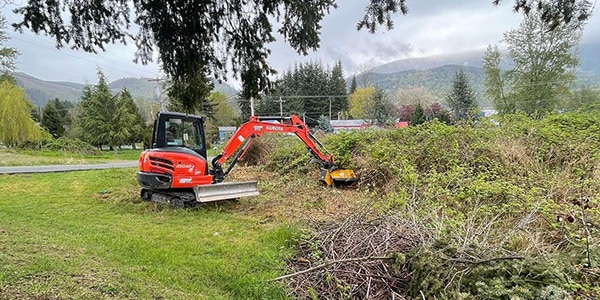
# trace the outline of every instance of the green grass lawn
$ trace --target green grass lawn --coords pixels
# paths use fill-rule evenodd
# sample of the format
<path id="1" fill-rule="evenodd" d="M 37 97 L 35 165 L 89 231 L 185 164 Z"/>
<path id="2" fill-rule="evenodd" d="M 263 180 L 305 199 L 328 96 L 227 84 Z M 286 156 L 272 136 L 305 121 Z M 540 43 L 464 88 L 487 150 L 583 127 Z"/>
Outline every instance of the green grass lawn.
<path id="1" fill-rule="evenodd" d="M 135 169 L 111 169 L 107 170 L 29 175 L 0 175 L 0 299 L 211 299 L 286 299 L 285 289 L 277 283 L 267 281 L 284 273 L 284 259 L 291 254 L 291 241 L 298 230 L 286 225 L 262 222 L 258 219 L 236 212 L 237 205 L 233 203 L 212 204 L 191 210 L 175 210 L 140 201 L 138 195 L 139 190 L 135 182 Z"/>
<path id="2" fill-rule="evenodd" d="M 100 155 L 95 156 L 75 154 L 66 152 L 43 150 L 39 151 L 27 150 L 0 149 L 0 166 L 14 166 L 37 165 L 53 165 L 57 164 L 61 165 L 68 164 L 83 164 L 102 163 L 127 160 L 137 160 L 142 150 L 132 150 L 130 149 L 120 150 L 116 160 L 113 151 L 102 151 Z"/>
<path id="3" fill-rule="evenodd" d="M 104 150 L 98 155 L 93 156 L 89 155 L 83 155 L 74 153 L 48 150 L 26 150 L 4 149 L 0 149 L 0 166 L 16 166 L 39 165 L 53 165 L 76 164 L 86 164 L 103 163 L 127 160 L 138 160 L 140 155 L 143 150 L 141 147 L 137 149 L 123 149 L 119 150 L 116 159 L 113 151 L 108 150 Z M 215 150 L 211 149 L 207 149 L 207 156 L 215 156 L 220 153 L 222 147 Z"/>

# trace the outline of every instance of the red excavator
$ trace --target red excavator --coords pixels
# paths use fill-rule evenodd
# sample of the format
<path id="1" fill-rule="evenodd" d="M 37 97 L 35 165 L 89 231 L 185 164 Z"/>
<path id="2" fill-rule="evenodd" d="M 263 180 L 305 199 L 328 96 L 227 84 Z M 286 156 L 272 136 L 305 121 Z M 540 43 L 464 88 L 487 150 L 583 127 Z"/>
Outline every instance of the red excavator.
<path id="1" fill-rule="evenodd" d="M 142 152 L 139 159 L 139 170 L 137 174 L 137 181 L 142 188 L 141 197 L 145 200 L 168 204 L 174 207 L 191 207 L 200 202 L 206 202 L 258 195 L 257 182 L 222 182 L 237 162 L 244 155 L 255 138 L 267 132 L 294 134 L 303 141 L 313 157 L 310 161 L 318 163 L 321 169 L 320 180 L 328 186 L 351 184 L 357 180 L 353 170 L 339 168 L 331 154 L 323 154 L 318 147 L 324 148 L 322 144 L 313 136 L 304 122 L 296 114 L 289 117 L 265 117 L 251 116 L 249 121 L 241 125 L 229 140 L 221 153 L 211 160 L 212 170 L 208 166 L 208 162 L 204 126 L 204 117 L 173 112 L 159 112 L 155 121 L 152 139 L 152 148 Z M 223 166 L 230 159 L 227 168 L 223 171 Z"/>

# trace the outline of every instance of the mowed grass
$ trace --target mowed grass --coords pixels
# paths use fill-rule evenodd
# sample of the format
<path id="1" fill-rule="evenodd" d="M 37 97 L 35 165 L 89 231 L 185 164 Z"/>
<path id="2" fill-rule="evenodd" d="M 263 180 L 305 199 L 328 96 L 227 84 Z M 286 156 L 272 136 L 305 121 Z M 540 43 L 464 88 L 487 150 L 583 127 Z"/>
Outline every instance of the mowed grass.
<path id="1" fill-rule="evenodd" d="M 98 155 L 93 156 L 89 155 L 83 155 L 74 153 L 66 152 L 42 150 L 41 151 L 27 150 L 0 149 L 0 166 L 14 166 L 37 165 L 54 165 L 77 164 L 83 164 L 102 163 L 125 160 L 138 160 L 140 153 L 144 150 L 138 149 L 127 149 L 119 150 L 117 157 L 115 159 L 113 151 L 104 150 Z"/>
<path id="2" fill-rule="evenodd" d="M 80 164 L 86 164 L 105 163 L 117 161 L 134 160 L 138 160 L 143 149 L 138 147 L 137 149 L 123 149 L 119 150 L 116 159 L 114 155 L 114 151 L 108 150 L 101 151 L 99 155 L 84 155 L 75 153 L 46 150 L 26 150 L 4 149 L 0 149 L 0 166 L 20 166 L 43 165 L 57 165 Z M 220 145 L 221 148 L 211 149 L 206 150 L 209 157 L 218 155 L 223 145 Z"/>
<path id="3" fill-rule="evenodd" d="M 239 213 L 235 203 L 212 204 L 189 210 L 175 210 L 140 201 L 135 180 L 135 169 L 111 169 L 105 170 L 33 175 L 0 175 L 0 299 L 260 299 L 286 299 L 286 289 L 278 283 L 267 281 L 284 273 L 285 258 L 291 255 L 292 241 L 299 231 L 286 225 L 261 221 L 257 218 Z"/>

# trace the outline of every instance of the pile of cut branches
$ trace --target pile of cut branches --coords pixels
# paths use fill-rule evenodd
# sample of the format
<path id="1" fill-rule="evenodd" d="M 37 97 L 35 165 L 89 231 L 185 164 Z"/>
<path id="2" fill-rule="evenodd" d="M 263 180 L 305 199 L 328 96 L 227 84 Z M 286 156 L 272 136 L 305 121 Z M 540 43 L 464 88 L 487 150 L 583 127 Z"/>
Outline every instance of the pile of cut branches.
<path id="1" fill-rule="evenodd" d="M 288 268 L 292 273 L 276 279 L 289 279 L 289 285 L 297 298 L 342 299 L 409 299 L 406 293 L 410 279 L 410 274 L 402 269 L 405 258 L 404 254 L 415 248 L 423 241 L 422 230 L 391 216 L 370 221 L 366 221 L 363 216 L 356 216 L 342 223 L 330 224 L 320 224 L 314 227 L 318 231 L 309 238 L 299 242 L 298 255 L 292 260 L 288 262 Z"/>

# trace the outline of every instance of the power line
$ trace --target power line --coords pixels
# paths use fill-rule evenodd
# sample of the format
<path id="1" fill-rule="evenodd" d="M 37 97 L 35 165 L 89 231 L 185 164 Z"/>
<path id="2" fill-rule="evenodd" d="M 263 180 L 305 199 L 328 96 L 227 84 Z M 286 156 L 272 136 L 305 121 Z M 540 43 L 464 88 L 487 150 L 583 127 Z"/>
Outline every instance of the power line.
<path id="1" fill-rule="evenodd" d="M 119 65 L 123 62 L 110 58 L 105 57 L 102 55 L 108 52 L 100 52 L 92 54 L 93 53 L 79 51 L 75 53 L 93 55 L 93 59 L 98 59 L 110 63 Z M 57 42 L 47 36 L 32 34 L 31 32 L 25 31 L 21 34 L 23 35 L 35 38 L 35 39 L 43 42 L 55 44 Z M 141 72 L 152 74 L 152 77 L 156 75 L 152 72 L 138 67 L 135 65 L 131 67 Z M 54 47 L 50 47 L 42 45 L 37 44 L 37 46 L 52 50 L 59 50 Z M 86 59 L 80 56 L 79 56 L 69 55 L 81 59 Z M 22 41 L 24 40 L 18 38 L 11 37 Z M 124 69 L 120 69 L 118 70 L 125 71 Z M 33 43 L 28 41 L 26 42 Z"/>
<path id="2" fill-rule="evenodd" d="M 11 39 L 17 40 L 37 47 L 49 50 L 55 51 L 57 49 L 43 45 L 24 39 L 17 37 L 11 37 Z M 92 60 L 87 58 L 74 55 L 70 53 L 65 52 L 61 52 L 61 55 L 68 56 L 73 58 L 91 63 L 95 65 L 101 64 L 100 62 Z M 128 74 L 133 77 L 139 77 L 139 75 L 133 73 L 127 69 L 119 68 L 108 65 L 104 65 L 103 67 L 119 72 L 123 73 Z M 121 63 L 115 60 L 110 60 L 96 54 L 95 58 L 99 59 L 112 64 L 119 64 Z M 139 68 L 135 67 L 138 71 L 143 72 L 147 74 L 152 74 L 153 77 L 155 74 L 149 71 Z M 33 67 L 40 68 L 37 66 L 31 66 Z M 63 72 L 59 74 L 64 74 Z"/>

